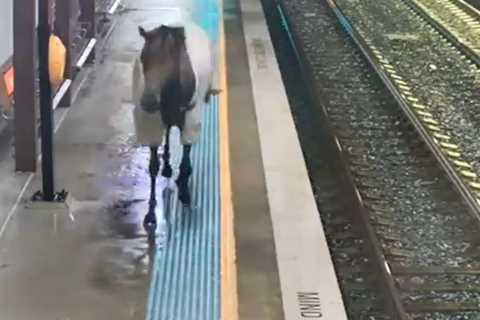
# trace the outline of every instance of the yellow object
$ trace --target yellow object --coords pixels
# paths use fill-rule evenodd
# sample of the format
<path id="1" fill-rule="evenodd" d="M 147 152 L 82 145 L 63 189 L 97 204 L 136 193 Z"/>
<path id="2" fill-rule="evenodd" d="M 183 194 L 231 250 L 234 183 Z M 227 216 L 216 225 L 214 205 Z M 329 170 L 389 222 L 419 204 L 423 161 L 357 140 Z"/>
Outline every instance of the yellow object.
<path id="1" fill-rule="evenodd" d="M 55 91 L 60 86 L 64 79 L 64 75 L 66 60 L 66 49 L 59 37 L 51 34 L 49 41 L 49 65 L 50 81 Z"/>
<path id="2" fill-rule="evenodd" d="M 13 89 L 13 72 L 6 72 L 0 79 L 0 111 L 5 112 L 11 112 L 13 106 L 12 99 L 14 87 Z M 13 71 L 13 68 L 9 69 Z M 2 72 L 0 72 L 1 76 Z"/>
<path id="3" fill-rule="evenodd" d="M 221 320 L 239 320 L 236 254 L 234 215 L 235 215 L 232 200 L 232 194 L 229 135 L 230 130 L 229 125 L 229 116 L 228 111 L 229 107 L 228 96 L 227 69 L 226 53 L 225 32 L 223 24 L 220 24 L 220 28 L 219 32 L 220 38 L 220 54 L 218 79 L 220 86 L 215 87 L 223 89 L 219 96 L 220 103 L 219 107 L 220 125 L 220 170 L 221 175 L 220 179 L 221 231 L 222 240 L 221 253 Z M 221 1 L 220 15 L 220 21 L 223 21 L 223 1 Z"/>

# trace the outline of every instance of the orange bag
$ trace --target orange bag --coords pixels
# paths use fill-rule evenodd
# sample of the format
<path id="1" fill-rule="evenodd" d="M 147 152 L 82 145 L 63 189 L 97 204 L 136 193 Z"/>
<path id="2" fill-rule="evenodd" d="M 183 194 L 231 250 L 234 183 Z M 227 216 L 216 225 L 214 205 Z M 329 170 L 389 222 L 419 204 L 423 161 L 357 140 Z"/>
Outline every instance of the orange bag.
<path id="1" fill-rule="evenodd" d="M 66 62 L 66 49 L 62 42 L 60 38 L 52 34 L 49 40 L 49 65 L 50 81 L 52 86 L 54 90 L 57 90 L 62 83 L 64 79 L 64 75 Z"/>
<path id="2" fill-rule="evenodd" d="M 2 112 L 4 117 L 9 113 L 13 113 L 13 104 L 14 82 L 14 68 L 10 67 L 5 73 L 0 72 L 0 109 Z"/>

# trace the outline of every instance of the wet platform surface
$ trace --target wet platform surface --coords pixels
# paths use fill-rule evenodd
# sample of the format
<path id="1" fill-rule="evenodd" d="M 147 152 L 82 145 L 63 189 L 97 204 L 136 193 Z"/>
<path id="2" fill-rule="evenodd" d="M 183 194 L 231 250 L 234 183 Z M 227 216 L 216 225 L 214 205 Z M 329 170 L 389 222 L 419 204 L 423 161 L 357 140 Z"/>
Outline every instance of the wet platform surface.
<path id="1" fill-rule="evenodd" d="M 135 223 L 119 222 L 113 210 L 95 203 L 84 203 L 71 215 L 66 215 L 62 212 L 55 213 L 50 210 L 24 210 L 14 218 L 3 240 L 0 253 L 2 264 L 0 272 L 0 310 L 4 319 L 110 319 L 143 319 L 144 305 L 149 272 L 148 245 L 145 236 L 137 231 Z"/>
<path id="2" fill-rule="evenodd" d="M 219 279 L 213 275 L 219 270 L 215 246 L 218 250 L 219 233 L 215 229 L 215 216 L 207 217 L 197 214 L 200 207 L 213 211 L 218 210 L 216 167 L 205 166 L 206 162 L 217 159 L 215 145 L 196 146 L 192 151 L 194 169 L 193 190 L 208 190 L 204 193 L 194 193 L 197 204 L 188 216 L 179 211 L 171 218 L 171 238 L 169 244 L 159 235 L 156 245 L 149 242 L 142 226 L 143 217 L 147 210 L 149 186 L 148 164 L 149 148 L 134 147 L 132 107 L 129 103 L 132 61 L 141 48 L 142 40 L 138 35 L 137 25 L 154 26 L 172 19 L 170 7 L 175 1 L 124 1 L 125 9 L 120 13 L 117 26 L 103 52 L 99 53 L 97 63 L 55 137 L 56 157 L 57 189 L 65 188 L 75 197 L 70 212 L 26 206 L 28 198 L 40 188 L 41 180 L 36 176 L 25 193 L 25 197 L 0 238 L 0 318 L 5 319 L 25 320 L 144 319 L 169 319 L 166 313 L 175 309 L 196 314 L 203 311 L 206 319 L 219 318 Z M 205 174 L 205 170 L 209 171 L 213 180 L 205 182 L 198 174 Z M 160 313 L 147 313 L 148 297 L 151 293 L 150 311 L 162 308 Z M 204 129 L 206 133 L 216 134 L 216 123 Z M 215 122 L 218 107 L 214 106 L 209 114 Z M 173 272 L 177 264 L 185 268 L 184 272 Z M 179 300 L 189 304 L 190 308 L 178 304 Z M 165 284 L 171 286 L 172 290 L 164 291 Z M 181 296 L 185 292 L 191 292 L 191 297 Z M 150 278 L 155 279 L 150 288 Z"/>

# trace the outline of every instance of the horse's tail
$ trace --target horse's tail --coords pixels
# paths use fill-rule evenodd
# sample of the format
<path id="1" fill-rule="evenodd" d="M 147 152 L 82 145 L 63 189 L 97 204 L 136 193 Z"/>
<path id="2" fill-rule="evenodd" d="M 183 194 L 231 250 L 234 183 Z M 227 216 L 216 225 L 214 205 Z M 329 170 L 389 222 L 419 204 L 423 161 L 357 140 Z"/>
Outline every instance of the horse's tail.
<path id="1" fill-rule="evenodd" d="M 207 92 L 204 100 L 206 104 L 209 104 L 212 96 L 216 96 L 220 94 L 223 91 L 220 89 L 213 89 L 210 87 Z"/>

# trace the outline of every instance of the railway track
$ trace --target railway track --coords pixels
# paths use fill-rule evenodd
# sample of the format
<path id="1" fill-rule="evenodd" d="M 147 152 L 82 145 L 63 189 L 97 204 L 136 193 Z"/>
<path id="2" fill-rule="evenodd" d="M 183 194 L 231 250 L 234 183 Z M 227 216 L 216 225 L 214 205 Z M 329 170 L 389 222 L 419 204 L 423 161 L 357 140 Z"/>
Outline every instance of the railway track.
<path id="1" fill-rule="evenodd" d="M 478 10 L 480 10 L 480 0 L 463 0 L 466 2 L 471 6 Z"/>
<path id="2" fill-rule="evenodd" d="M 281 0 L 278 20 L 283 19 L 293 44 L 312 101 L 307 101 L 301 92 L 303 84 L 287 66 L 289 57 L 282 57 L 282 46 L 278 39 L 274 41 L 309 170 L 349 314 L 352 319 L 480 319 L 480 281 L 478 216 L 474 214 L 477 204 L 471 183 L 476 181 L 459 174 L 459 169 L 473 171 L 474 167 L 457 155 L 460 148 L 443 129 L 442 119 L 436 120 L 426 104 L 412 94 L 408 95 L 398 89 L 414 91 L 400 75 L 383 55 L 366 35 L 365 29 L 357 33 L 341 11 L 335 13 L 325 1 L 311 0 Z M 403 34 L 396 40 L 408 41 L 412 36 Z M 448 54 L 459 49 L 449 47 Z"/>
<path id="3" fill-rule="evenodd" d="M 480 116 L 477 111 L 480 104 L 479 78 L 480 74 L 479 68 L 423 18 L 416 14 L 402 1 L 389 0 L 380 2 L 366 2 L 361 6 L 353 6 L 349 0 L 326 0 L 360 48 L 394 95 L 404 111 L 418 130 L 459 190 L 464 195 L 473 211 L 480 217 L 480 181 L 478 177 L 480 170 L 480 144 L 477 137 L 480 136 Z"/>
<path id="4" fill-rule="evenodd" d="M 427 22 L 433 26 L 447 39 L 480 67 L 480 11 L 463 0 L 448 0 L 444 1 L 436 0 L 401 0 L 418 14 Z"/>
<path id="5" fill-rule="evenodd" d="M 376 268 L 369 259 L 364 257 L 369 256 L 366 238 L 358 226 L 358 216 L 350 214 L 356 210 L 354 201 L 345 199 L 346 193 L 342 190 L 349 187 L 348 182 L 341 180 L 336 174 L 336 145 L 328 134 L 329 130 L 319 116 L 318 110 L 311 108 L 313 102 L 309 91 L 304 85 L 302 74 L 292 42 L 285 31 L 286 24 L 279 23 L 282 19 L 276 3 L 268 0 L 262 2 L 284 81 L 304 154 L 308 168 L 317 203 L 322 214 L 321 216 L 339 281 L 342 288 L 343 297 L 347 303 L 350 316 L 357 315 L 357 319 L 381 319 L 391 319 L 385 314 L 384 306 L 386 302 L 377 289 L 377 281 L 370 272 Z M 332 154 L 333 158 L 325 157 Z M 324 147 L 318 149 L 319 144 Z"/>

